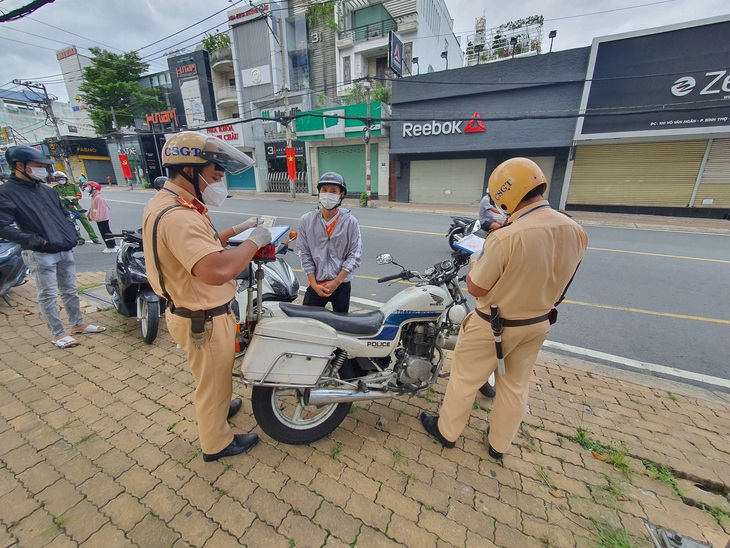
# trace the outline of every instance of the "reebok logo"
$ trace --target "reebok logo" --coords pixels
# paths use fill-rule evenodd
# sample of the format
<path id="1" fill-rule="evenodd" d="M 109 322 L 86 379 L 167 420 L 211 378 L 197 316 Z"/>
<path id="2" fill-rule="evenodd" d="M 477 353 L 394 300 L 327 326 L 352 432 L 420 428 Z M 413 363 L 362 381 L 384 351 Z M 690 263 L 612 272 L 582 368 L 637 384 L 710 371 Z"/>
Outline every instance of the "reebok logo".
<path id="1" fill-rule="evenodd" d="M 455 120 L 443 122 L 435 121 L 423 123 L 419 123 L 403 122 L 402 138 L 410 137 L 433 136 L 444 135 L 486 132 L 486 127 L 484 121 L 482 121 L 479 112 L 475 112 L 462 130 L 464 120 Z"/>

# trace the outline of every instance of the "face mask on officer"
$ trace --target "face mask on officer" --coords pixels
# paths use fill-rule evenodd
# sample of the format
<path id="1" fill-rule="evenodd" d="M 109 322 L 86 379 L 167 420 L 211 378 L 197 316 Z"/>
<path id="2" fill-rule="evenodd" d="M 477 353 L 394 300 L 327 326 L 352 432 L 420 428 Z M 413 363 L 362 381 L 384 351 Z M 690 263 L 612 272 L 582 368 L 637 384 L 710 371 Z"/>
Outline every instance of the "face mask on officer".
<path id="1" fill-rule="evenodd" d="M 228 193 L 226 182 L 221 181 L 210 183 L 201 175 L 198 176 L 205 182 L 207 186 L 202 192 L 203 201 L 207 205 L 215 207 L 220 207 L 227 197 Z M 225 170 L 216 165 L 215 168 L 216 171 L 225 171 Z"/>
<path id="2" fill-rule="evenodd" d="M 339 193 L 337 194 L 326 192 L 320 192 L 319 197 L 319 203 L 324 209 L 331 210 L 338 206 L 340 202 L 341 197 Z"/>

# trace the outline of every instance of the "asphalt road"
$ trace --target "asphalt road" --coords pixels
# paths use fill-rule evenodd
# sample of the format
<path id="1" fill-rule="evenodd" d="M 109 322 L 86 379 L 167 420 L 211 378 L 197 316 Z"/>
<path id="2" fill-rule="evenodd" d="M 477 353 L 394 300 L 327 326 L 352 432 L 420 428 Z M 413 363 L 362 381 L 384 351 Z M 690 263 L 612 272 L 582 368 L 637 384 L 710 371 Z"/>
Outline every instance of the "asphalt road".
<path id="1" fill-rule="evenodd" d="M 726 341 L 730 333 L 730 249 L 727 236 L 707 234 L 588 226 L 589 251 L 564 303 L 560 307 L 560 321 L 553 328 L 549 342 L 602 353 L 597 358 L 620 367 L 623 360 L 633 360 L 730 380 L 727 356 Z M 393 265 L 378 266 L 374 260 L 378 254 L 387 252 L 408 269 L 420 271 L 449 257 L 450 251 L 445 235 L 451 219 L 446 215 L 374 208 L 364 209 L 352 203 L 363 237 L 363 261 L 353 285 L 353 296 L 382 303 L 406 286 L 401 283 L 376 284 L 377 277 L 397 272 Z M 257 214 L 277 215 L 278 223 L 296 228 L 298 218 L 313 206 L 308 203 L 237 198 L 226 200 L 222 210 L 212 210 L 212 220 L 217 227 L 223 228 Z M 140 228 L 143 208 L 153 194 L 148 191 L 105 190 L 104 194 L 110 206 L 112 230 Z M 100 253 L 102 246 L 87 244 L 75 250 L 78 271 L 106 271 L 113 267 L 115 256 Z M 296 271 L 301 269 L 298 257 L 291 253 L 286 259 Z M 297 272 L 301 283 L 306 279 L 302 273 Z"/>

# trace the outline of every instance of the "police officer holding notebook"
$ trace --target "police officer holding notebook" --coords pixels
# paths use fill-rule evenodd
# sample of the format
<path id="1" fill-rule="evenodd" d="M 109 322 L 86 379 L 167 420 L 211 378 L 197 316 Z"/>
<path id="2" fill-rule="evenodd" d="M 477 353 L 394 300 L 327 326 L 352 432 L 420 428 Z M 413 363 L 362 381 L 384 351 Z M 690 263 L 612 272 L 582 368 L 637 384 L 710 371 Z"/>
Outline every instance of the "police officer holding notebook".
<path id="1" fill-rule="evenodd" d="M 257 226 L 259 218 L 253 218 L 220 232 L 216 231 L 208 214 L 208 206 L 220 207 L 228 193 L 223 177 L 226 171 L 237 174 L 252 166 L 254 162 L 246 155 L 219 139 L 194 132 L 180 132 L 167 141 L 162 152 L 163 164 L 168 170 L 170 178 L 146 206 L 143 219 L 143 233 L 148 279 L 155 292 L 167 299 L 166 325 L 173 339 L 186 353 L 196 385 L 194 402 L 203 457 L 206 462 L 246 452 L 258 442 L 257 434 L 233 434 L 227 420 L 240 410 L 242 403 L 240 397 L 232 401 L 232 377 L 236 320 L 229 307 L 236 290 L 235 277 L 247 267 L 256 252 L 271 241 L 271 234 L 265 226 Z M 251 234 L 238 246 L 226 250 L 228 239 L 254 226 Z"/>
<path id="2" fill-rule="evenodd" d="M 509 222 L 489 233 L 481 253 L 474 260 L 466 280 L 468 290 L 476 299 L 477 307 L 463 322 L 454 353 L 449 382 L 439 416 L 423 412 L 420 417 L 425 430 L 445 447 L 451 448 L 467 424 L 476 394 L 503 358 L 504 372 L 496 375 L 496 398 L 489 419 L 488 439 L 490 457 L 501 460 L 517 432 L 526 408 L 530 381 L 538 354 L 556 316 L 555 307 L 562 299 L 587 249 L 587 236 L 583 228 L 567 216 L 554 210 L 542 196 L 548 183 L 539 167 L 528 158 L 513 158 L 499 165 L 488 180 L 489 193 L 498 207 L 509 215 Z M 502 329 L 493 330 L 492 313 L 496 309 Z"/>

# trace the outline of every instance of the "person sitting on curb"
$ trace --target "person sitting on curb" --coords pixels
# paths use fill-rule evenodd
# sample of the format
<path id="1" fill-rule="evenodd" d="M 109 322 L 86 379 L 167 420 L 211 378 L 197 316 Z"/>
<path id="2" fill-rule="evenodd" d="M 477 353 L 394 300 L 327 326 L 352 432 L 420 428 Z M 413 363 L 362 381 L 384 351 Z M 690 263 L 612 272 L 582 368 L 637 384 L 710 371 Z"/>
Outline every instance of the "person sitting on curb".
<path id="1" fill-rule="evenodd" d="M 35 280 L 41 315 L 52 335 L 52 343 L 59 348 L 68 348 L 80 344 L 67 333 L 60 318 L 57 300 L 59 292 L 71 325 L 70 334 L 101 333 L 107 329 L 103 326 L 84 323 L 81 311 L 77 285 L 75 264 L 72 249 L 76 244 L 76 230 L 73 222 L 57 194 L 43 183 L 48 175 L 47 167 L 53 162 L 32 146 L 11 146 L 5 153 L 7 163 L 15 171 L 8 182 L 0 187 L 0 237 L 21 245 L 23 261 L 29 269 Z"/>

